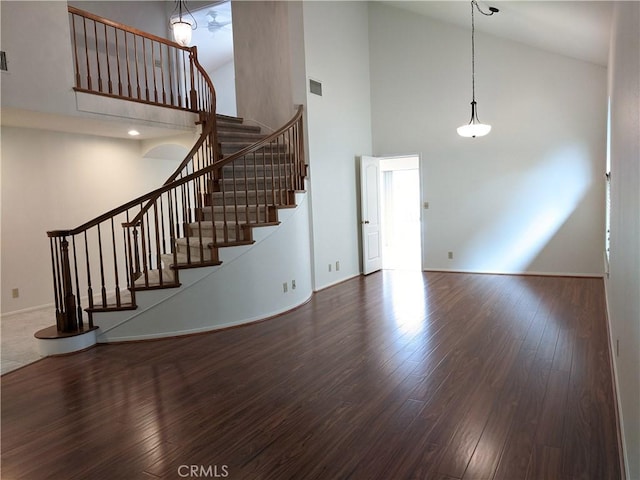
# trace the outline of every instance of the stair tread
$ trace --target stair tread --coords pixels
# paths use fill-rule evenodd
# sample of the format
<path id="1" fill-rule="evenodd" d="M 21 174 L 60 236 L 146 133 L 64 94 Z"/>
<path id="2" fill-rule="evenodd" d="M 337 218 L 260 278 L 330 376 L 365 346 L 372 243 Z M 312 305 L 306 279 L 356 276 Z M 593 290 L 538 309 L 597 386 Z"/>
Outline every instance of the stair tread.
<path id="1" fill-rule="evenodd" d="M 269 193 L 274 192 L 276 193 L 281 192 L 287 192 L 291 190 L 291 189 L 285 187 L 283 188 L 271 190 L 271 189 L 266 190 L 262 189 L 248 189 L 236 190 L 235 193 L 238 195 L 244 195 L 245 193 L 254 194 L 258 193 L 261 195 L 263 195 L 265 191 Z M 216 194 L 222 195 L 224 193 L 228 195 L 233 195 L 235 191 L 229 190 L 224 192 L 221 191 L 217 192 L 211 192 L 215 195 Z M 243 207 L 246 205 L 239 205 L 239 207 Z M 265 205 L 260 205 L 263 206 Z"/>
<path id="2" fill-rule="evenodd" d="M 149 270 L 146 276 L 143 273 L 134 283 L 136 289 L 159 287 L 175 287 L 180 285 L 176 281 L 174 272 L 166 268 L 156 269 Z M 162 271 L 162 284 L 160 281 L 160 271 Z"/>
<path id="3" fill-rule="evenodd" d="M 248 209 L 246 205 L 241 205 L 237 206 L 233 205 L 228 205 L 224 206 L 206 206 L 200 207 L 201 211 L 208 212 L 212 209 L 216 212 L 221 212 L 224 210 L 233 211 L 237 208 L 239 210 L 244 210 Z M 264 205 L 249 205 L 248 207 L 252 212 L 256 209 L 264 209 L 268 207 Z"/>
<path id="4" fill-rule="evenodd" d="M 262 154 L 257 155 L 255 159 L 251 157 L 245 160 L 245 158 L 240 158 L 227 164 L 223 165 L 222 169 L 232 169 L 233 165 L 240 166 L 248 165 L 252 166 L 254 165 L 259 168 L 276 168 L 291 167 L 292 163 L 289 158 L 285 157 L 285 155 L 289 156 L 290 154 L 273 154 L 274 160 L 272 165 L 271 154 L 267 153 L 264 157 L 264 164 Z M 275 161 L 275 158 L 277 158 L 283 161 Z"/>
<path id="5" fill-rule="evenodd" d="M 257 131 L 257 132 L 252 130 L 218 129 L 218 137 L 219 141 L 224 142 L 224 140 L 220 137 L 228 137 L 245 139 L 249 139 L 260 140 L 267 136 Z M 227 140 L 232 142 L 235 140 Z"/>
<path id="6" fill-rule="evenodd" d="M 211 247 L 214 239 L 211 237 L 204 237 L 200 238 L 200 236 L 196 235 L 195 236 L 183 237 L 175 239 L 176 244 L 181 245 L 186 245 L 187 243 L 192 247 L 198 247 L 202 244 L 203 248 Z M 199 243 L 201 239 L 202 243 Z"/>
<path id="7" fill-rule="evenodd" d="M 261 131 L 261 127 L 257 125 L 248 124 L 243 122 L 235 121 L 233 119 L 225 118 L 221 118 L 223 119 L 217 118 L 217 129 L 234 128 L 243 129 L 255 131 Z"/>
<path id="8" fill-rule="evenodd" d="M 107 296 L 105 305 L 102 304 L 102 298 L 96 295 L 93 299 L 92 306 L 85 308 L 86 312 L 116 311 L 123 310 L 129 310 L 137 308 L 133 303 L 131 299 L 131 293 L 127 290 L 120 290 L 120 305 L 118 305 L 117 298 L 115 293 Z"/>
<path id="9" fill-rule="evenodd" d="M 84 310 L 89 313 L 108 312 L 128 310 L 136 310 L 137 306 L 130 301 L 128 302 L 121 302 L 120 307 L 116 303 L 110 304 L 110 303 L 105 306 L 99 305 L 95 305 L 91 307 Z"/>
<path id="10" fill-rule="evenodd" d="M 227 226 L 231 229 L 237 225 L 241 226 L 258 227 L 276 225 L 280 223 L 279 221 L 269 222 L 248 222 L 245 220 L 239 220 L 237 221 L 227 221 Z M 194 228 L 198 228 L 203 227 L 203 229 L 209 229 L 214 223 L 216 228 L 224 228 L 225 224 L 224 220 L 216 220 L 213 222 L 209 220 L 204 220 L 200 222 L 193 222 L 188 224 L 189 227 Z"/>
<path id="11" fill-rule="evenodd" d="M 171 268 L 179 268 L 182 266 L 196 266 L 201 264 L 204 266 L 213 266 L 221 264 L 222 262 L 218 260 L 208 260 L 200 261 L 200 259 L 193 256 L 195 255 L 191 255 L 191 263 L 188 262 L 189 258 L 186 253 L 179 252 L 174 255 L 173 253 L 169 254 L 163 254 L 161 257 L 164 263 Z M 173 262 L 177 259 L 177 263 Z"/>
<path id="12" fill-rule="evenodd" d="M 244 119 L 242 117 L 238 117 L 221 114 L 216 114 L 216 117 L 217 121 L 226 122 L 239 123 L 243 123 Z"/>
<path id="13" fill-rule="evenodd" d="M 253 145 L 256 142 L 248 142 L 238 141 L 232 140 L 234 141 L 220 141 L 222 146 L 238 146 L 245 147 Z M 275 152 L 278 148 L 280 152 L 288 147 L 286 144 L 274 145 L 268 143 L 261 147 L 261 149 L 268 148 L 273 148 Z"/>

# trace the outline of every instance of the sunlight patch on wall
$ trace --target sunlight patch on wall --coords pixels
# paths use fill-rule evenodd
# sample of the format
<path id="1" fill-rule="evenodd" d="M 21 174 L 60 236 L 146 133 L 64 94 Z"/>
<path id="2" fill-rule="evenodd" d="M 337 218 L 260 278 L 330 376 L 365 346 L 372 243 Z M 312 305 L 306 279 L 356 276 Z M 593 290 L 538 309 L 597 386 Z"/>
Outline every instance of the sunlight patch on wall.
<path id="1" fill-rule="evenodd" d="M 519 174 L 515 182 L 509 184 L 508 179 L 502 178 L 486 186 L 483 193 L 491 198 L 492 192 L 485 191 L 489 188 L 493 190 L 493 194 L 504 199 L 503 205 L 496 208 L 495 215 L 495 223 L 478 232 L 470 241 L 463 256 L 463 264 L 472 270 L 490 272 L 523 272 L 529 266 L 572 214 L 582 199 L 591 181 L 590 160 L 586 149 L 577 145 L 557 150 L 548 155 L 546 159 L 525 174 Z"/>

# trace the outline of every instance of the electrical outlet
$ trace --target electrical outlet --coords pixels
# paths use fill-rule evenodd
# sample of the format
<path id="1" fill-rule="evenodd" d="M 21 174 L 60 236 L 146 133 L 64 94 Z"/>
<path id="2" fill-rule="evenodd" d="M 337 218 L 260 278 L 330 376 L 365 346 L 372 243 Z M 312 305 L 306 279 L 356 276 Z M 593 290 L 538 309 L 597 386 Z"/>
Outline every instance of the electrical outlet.
<path id="1" fill-rule="evenodd" d="M 453 259 L 453 253 L 454 252 L 450 251 L 448 253 L 448 259 Z"/>
<path id="2" fill-rule="evenodd" d="M 336 261 L 335 266 L 335 270 L 338 271 L 340 270 L 340 262 L 338 261 Z"/>
<path id="3" fill-rule="evenodd" d="M 13 290 L 12 288 L 12 298 L 19 298 L 19 290 L 18 288 L 14 288 Z"/>
<path id="4" fill-rule="evenodd" d="M 332 264 L 328 264 L 328 271 L 331 272 L 332 270 Z"/>
<path id="5" fill-rule="evenodd" d="M 284 282 L 283 285 L 283 292 L 286 293 L 288 292 L 288 286 L 287 282 Z"/>
<path id="6" fill-rule="evenodd" d="M 296 283 L 295 279 L 291 281 L 291 286 L 292 290 L 295 290 L 296 288 Z"/>

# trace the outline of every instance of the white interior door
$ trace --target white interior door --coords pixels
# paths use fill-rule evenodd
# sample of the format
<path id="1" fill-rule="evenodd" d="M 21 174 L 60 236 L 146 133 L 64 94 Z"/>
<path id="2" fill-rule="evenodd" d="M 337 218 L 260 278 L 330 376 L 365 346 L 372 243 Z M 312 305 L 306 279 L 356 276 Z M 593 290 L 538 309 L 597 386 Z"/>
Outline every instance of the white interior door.
<path id="1" fill-rule="evenodd" d="M 362 249 L 363 261 L 363 273 L 366 275 L 382 269 L 381 215 L 380 196 L 380 159 L 372 157 L 362 156 L 360 168 L 361 176 L 361 223 L 363 247 Z"/>

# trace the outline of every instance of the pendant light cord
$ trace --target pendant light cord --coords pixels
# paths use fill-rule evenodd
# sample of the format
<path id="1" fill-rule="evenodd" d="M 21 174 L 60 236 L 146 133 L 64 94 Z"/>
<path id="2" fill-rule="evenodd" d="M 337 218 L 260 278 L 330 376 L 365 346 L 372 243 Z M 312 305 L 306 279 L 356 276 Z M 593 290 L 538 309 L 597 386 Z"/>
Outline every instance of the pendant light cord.
<path id="1" fill-rule="evenodd" d="M 474 4 L 477 5 L 476 1 L 472 0 L 471 5 L 472 27 L 471 36 L 472 58 L 472 101 L 475 105 L 475 43 L 474 39 L 475 35 L 474 10 Z"/>
<path id="2" fill-rule="evenodd" d="M 478 10 L 479 12 L 486 16 L 491 16 L 499 10 L 491 6 L 489 13 L 483 11 L 480 7 L 476 0 L 472 0 L 471 3 L 472 30 L 471 40 L 472 60 L 472 104 L 475 108 L 475 32 L 474 9 L 474 5 Z"/>
<path id="3" fill-rule="evenodd" d="M 193 30 L 197 29 L 197 22 L 195 18 L 191 12 L 188 8 L 184 0 L 176 0 L 176 6 L 173 12 L 172 17 L 174 16 L 177 11 L 179 22 L 183 22 L 183 8 L 184 10 L 184 16 L 186 19 L 187 14 L 193 19 L 191 24 Z M 185 22 L 188 23 L 190 22 Z"/>

